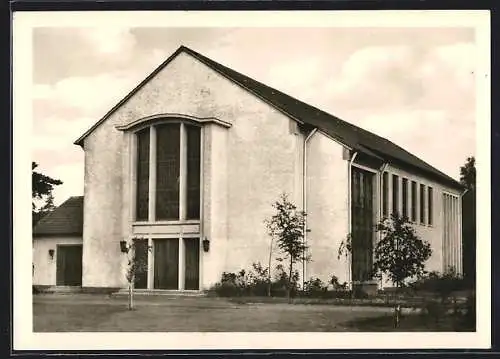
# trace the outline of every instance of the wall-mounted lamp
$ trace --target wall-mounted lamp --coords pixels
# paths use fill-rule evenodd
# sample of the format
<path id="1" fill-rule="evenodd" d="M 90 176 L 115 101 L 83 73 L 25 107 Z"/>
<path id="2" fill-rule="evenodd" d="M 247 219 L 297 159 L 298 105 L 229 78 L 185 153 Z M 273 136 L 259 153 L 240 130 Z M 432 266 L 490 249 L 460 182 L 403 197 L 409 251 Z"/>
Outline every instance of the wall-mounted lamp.
<path id="1" fill-rule="evenodd" d="M 206 236 L 205 238 L 202 242 L 204 252 L 208 252 L 210 247 L 210 242 L 207 238 Z"/>
<path id="2" fill-rule="evenodd" d="M 54 258 L 55 250 L 53 249 L 49 249 L 48 252 L 51 259 L 52 259 Z"/>
<path id="3" fill-rule="evenodd" d="M 128 252 L 128 248 L 127 243 L 125 240 L 121 240 L 123 241 L 120 241 L 120 249 L 122 253 L 126 253 Z"/>

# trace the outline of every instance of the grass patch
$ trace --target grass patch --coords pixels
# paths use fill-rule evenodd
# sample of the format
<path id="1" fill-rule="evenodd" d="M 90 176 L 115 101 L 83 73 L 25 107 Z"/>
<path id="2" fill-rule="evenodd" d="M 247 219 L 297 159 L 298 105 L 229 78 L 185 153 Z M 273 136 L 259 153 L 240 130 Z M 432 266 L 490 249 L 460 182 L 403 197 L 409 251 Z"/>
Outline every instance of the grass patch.
<path id="1" fill-rule="evenodd" d="M 365 305 L 333 305 L 325 300 L 296 298 L 291 306 L 285 298 L 254 297 L 224 298 L 155 296 L 135 296 L 135 310 L 131 311 L 127 310 L 127 296 L 112 297 L 102 295 L 80 294 L 66 294 L 62 295 L 34 295 L 33 314 L 35 332 L 329 332 L 374 331 L 378 332 L 397 331 L 474 331 L 474 328 L 466 329 L 447 315 L 442 317 L 436 322 L 434 317 L 407 313 L 402 318 L 400 328 L 393 329 L 392 308 L 377 307 Z"/>
<path id="2" fill-rule="evenodd" d="M 353 331 L 372 332 L 474 332 L 475 328 L 467 327 L 460 319 L 450 315 L 437 320 L 427 315 L 419 314 L 408 314 L 403 316 L 400 321 L 398 328 L 394 328 L 394 322 L 392 314 L 386 314 L 381 316 L 369 318 L 361 318 L 352 320 L 345 323 L 345 326 Z"/>
<path id="3" fill-rule="evenodd" d="M 34 332 L 41 332 L 244 332 L 325 332 L 348 331 L 343 323 L 353 318 L 379 316 L 383 308 L 291 305 L 284 303 L 262 304 L 248 304 L 236 303 L 218 298 L 173 298 L 166 296 L 136 297 L 136 310 L 128 311 L 125 298 L 110 298 L 87 295 L 64 295 L 59 296 L 34 296 Z"/>
<path id="4" fill-rule="evenodd" d="M 33 318 L 33 332 L 57 332 L 61 331 L 68 332 L 76 332 L 85 331 L 87 328 L 96 327 L 110 319 L 113 315 L 127 309 L 121 306 L 112 306 L 100 304 L 94 304 L 76 305 L 56 303 L 34 303 L 33 308 L 34 315 Z"/>

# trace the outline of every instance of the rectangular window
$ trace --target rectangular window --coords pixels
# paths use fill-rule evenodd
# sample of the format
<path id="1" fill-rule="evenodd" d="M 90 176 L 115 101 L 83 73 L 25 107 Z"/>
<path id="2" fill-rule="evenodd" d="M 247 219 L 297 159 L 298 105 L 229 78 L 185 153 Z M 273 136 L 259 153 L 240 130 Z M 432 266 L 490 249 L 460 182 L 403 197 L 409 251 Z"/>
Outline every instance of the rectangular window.
<path id="1" fill-rule="evenodd" d="M 402 215 L 404 218 L 408 218 L 408 179 L 404 178 L 402 180 Z"/>
<path id="2" fill-rule="evenodd" d="M 392 209 L 393 209 L 392 213 L 395 214 L 399 214 L 399 178 L 397 175 L 393 175 L 392 178 Z"/>
<path id="3" fill-rule="evenodd" d="M 173 124 L 163 124 L 157 127 L 157 138 L 156 191 L 156 220 L 179 220 L 179 193 L 180 157 L 180 124 L 175 123 Z"/>
<path id="4" fill-rule="evenodd" d="M 186 219 L 199 219 L 200 215 L 200 140 L 201 131 L 200 127 L 188 125 L 186 125 L 187 143 L 187 202 Z"/>
<path id="5" fill-rule="evenodd" d="M 148 220 L 149 190 L 149 170 L 150 134 L 150 129 L 147 128 L 137 133 L 137 177 L 136 200 L 136 221 L 144 221 Z"/>
<path id="6" fill-rule="evenodd" d="M 389 213 L 388 205 L 389 199 L 389 180 L 388 173 L 384 171 L 383 176 L 383 200 L 382 198 L 383 204 L 383 215 L 384 217 L 388 217 Z"/>
<path id="7" fill-rule="evenodd" d="M 427 191 L 428 197 L 428 204 L 427 202 L 428 210 L 428 224 L 431 225 L 433 224 L 433 191 L 432 187 L 428 187 L 428 193 Z"/>
<path id="8" fill-rule="evenodd" d="M 422 184 L 420 184 L 420 222 L 421 224 L 425 224 L 425 186 Z"/>
<path id="9" fill-rule="evenodd" d="M 416 221 L 417 213 L 417 183 L 414 181 L 412 181 L 411 184 L 411 221 L 414 222 Z"/>

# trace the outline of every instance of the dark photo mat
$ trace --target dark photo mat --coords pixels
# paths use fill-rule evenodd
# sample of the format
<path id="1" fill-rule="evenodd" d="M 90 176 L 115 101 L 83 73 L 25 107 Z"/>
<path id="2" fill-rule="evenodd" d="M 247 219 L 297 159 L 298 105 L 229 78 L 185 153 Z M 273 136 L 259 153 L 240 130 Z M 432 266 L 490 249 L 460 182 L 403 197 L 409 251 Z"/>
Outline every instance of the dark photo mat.
<path id="1" fill-rule="evenodd" d="M 392 9 L 396 10 L 469 9 L 486 9 L 494 7 L 492 2 L 477 2 L 473 4 L 463 1 L 448 2 L 440 1 L 399 1 L 357 2 L 353 1 L 311 2 L 255 2 L 251 1 L 245 2 L 220 1 L 212 2 L 164 2 L 158 1 L 146 2 L 119 1 L 97 2 L 90 1 L 72 2 L 19 1 L 11 4 L 11 10 L 18 11 L 121 10 L 264 10 L 347 10 L 371 10 Z M 498 333 L 497 326 L 500 320 L 497 308 L 500 292 L 498 285 L 494 279 L 500 276 L 498 265 L 494 258 L 498 257 L 499 245 L 494 239 L 500 236 L 500 231 L 497 224 L 500 218 L 498 202 L 499 198 L 498 187 L 493 184 L 500 183 L 498 164 L 500 130 L 498 120 L 498 109 L 495 101 L 491 101 L 492 106 L 491 119 L 491 175 L 492 201 L 491 210 L 492 294 L 492 350 L 479 350 L 469 351 L 469 355 L 480 352 L 487 353 L 498 351 Z M 298 351 L 276 350 L 269 351 L 263 350 L 241 351 L 205 351 L 185 353 L 190 354 L 213 355 L 221 354 L 228 355 L 249 354 L 253 353 L 257 355 L 272 353 L 277 356 L 288 355 L 316 355 L 341 354 L 343 351 L 317 350 Z M 12 113 L 9 121 L 3 120 L 4 127 L 2 132 L 5 141 L 0 141 L 4 147 L 3 173 L 9 173 L 4 179 L 12 179 Z M 498 28 L 498 15 L 492 13 L 491 28 L 492 49 L 491 54 L 491 98 L 495 99 L 499 78 L 495 60 L 498 52 L 496 33 Z M 12 192 L 12 182 L 7 180 L 4 186 L 9 188 L 10 201 L 3 201 L 6 215 L 2 217 L 10 219 L 3 227 L 6 232 L 3 237 L 13 239 L 12 228 L 12 206 L 16 204 Z M 3 241 L 4 249 L 2 253 L 7 256 L 2 262 L 6 267 L 4 272 L 12 273 L 11 241 Z M 9 306 L 3 305 L 7 319 L 5 328 L 10 331 L 10 355 L 29 354 L 28 352 L 12 352 L 12 310 L 5 311 Z M 420 350 L 416 352 L 455 355 L 464 355 L 464 350 Z M 6 280 L 4 293 L 9 293 L 9 297 L 4 303 L 12 303 L 12 280 Z M 379 351 L 355 351 L 348 351 L 352 355 L 383 354 Z M 390 352 L 411 357 L 413 351 L 392 350 Z M 141 351 L 119 351 L 125 355 L 154 353 Z M 4 95 L 4 108 L 11 108 L 11 101 Z M 9 82 L 4 82 L 5 89 L 4 94 L 12 93 Z M 13 60 L 6 51 L 4 56 L 7 65 Z M 97 351 L 78 351 L 79 354 L 97 354 Z M 10 43 L 9 31 L 4 31 L 4 38 Z M 8 66 L 4 66 L 8 75 L 12 74 Z M 158 356 L 166 352 L 153 352 Z M 14 13 L 7 12 L 6 19 Z M 174 350 L 171 354 L 182 354 Z M 41 355 L 44 351 L 32 353 Z M 4 28 L 10 30 L 10 25 Z"/>

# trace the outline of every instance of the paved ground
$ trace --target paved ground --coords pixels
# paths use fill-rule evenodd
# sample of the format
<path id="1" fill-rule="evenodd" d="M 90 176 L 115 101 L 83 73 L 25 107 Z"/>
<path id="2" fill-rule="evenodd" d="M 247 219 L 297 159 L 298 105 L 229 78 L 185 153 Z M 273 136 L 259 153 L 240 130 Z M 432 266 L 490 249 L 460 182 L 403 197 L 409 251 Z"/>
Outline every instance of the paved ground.
<path id="1" fill-rule="evenodd" d="M 352 331 L 357 330 L 346 326 L 347 322 L 357 319 L 390 315 L 391 308 L 354 307 L 327 305 L 313 305 L 274 303 L 266 304 L 244 304 L 232 303 L 222 298 L 154 296 L 136 296 L 136 309 L 132 311 L 127 310 L 127 297 L 111 297 L 103 295 L 85 294 L 46 294 L 33 296 L 34 332 L 114 332 L 119 331 L 138 332 L 142 331 L 157 332 L 190 332 L 194 331 L 209 332 L 271 332 L 275 331 L 286 332 Z"/>

